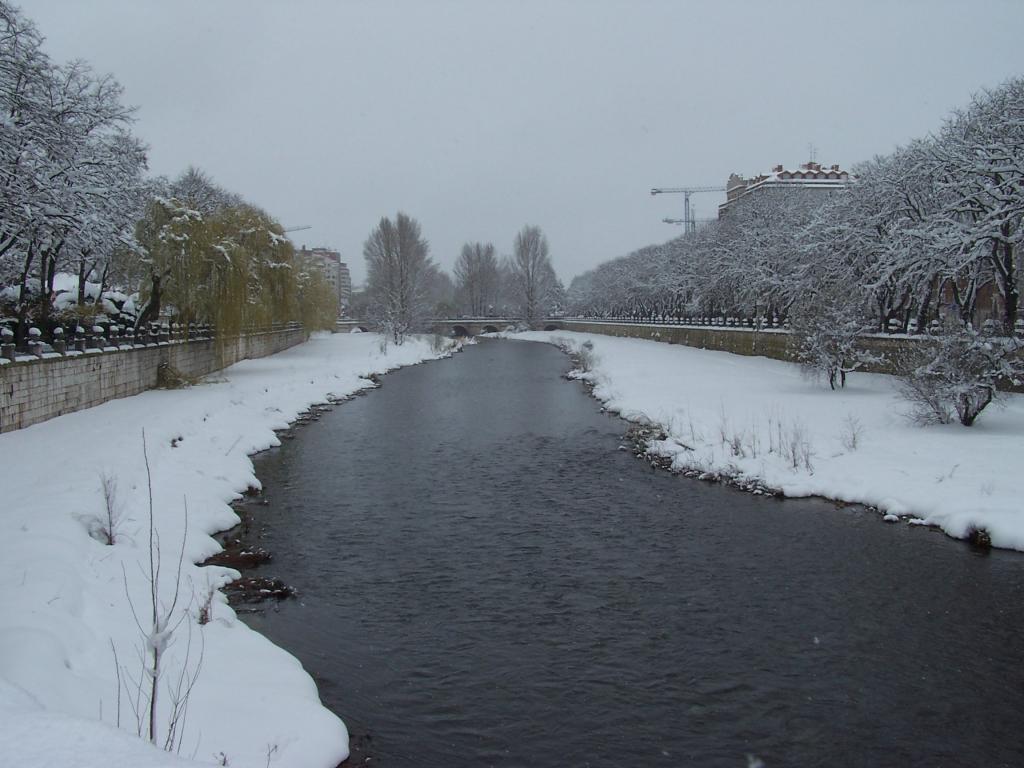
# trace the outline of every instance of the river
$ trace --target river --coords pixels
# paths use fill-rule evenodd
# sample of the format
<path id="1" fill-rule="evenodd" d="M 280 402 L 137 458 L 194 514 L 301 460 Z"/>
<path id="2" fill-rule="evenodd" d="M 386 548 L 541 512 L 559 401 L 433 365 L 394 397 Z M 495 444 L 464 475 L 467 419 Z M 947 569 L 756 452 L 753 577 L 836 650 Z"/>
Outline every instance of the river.
<path id="1" fill-rule="evenodd" d="M 245 620 L 297 656 L 317 681 L 323 701 L 349 724 L 359 764 L 455 768 L 459 766 L 749 766 L 986 766 L 1015 766 L 1024 762 L 1023 559 L 1018 553 L 976 551 L 931 530 L 884 524 L 875 514 L 818 500 L 777 500 L 655 471 L 623 449 L 624 422 L 605 414 L 580 384 L 562 379 L 569 361 L 552 346 L 488 340 L 453 358 L 390 373 L 380 389 L 342 405 L 255 461 L 266 503 L 248 502 L 256 522 L 252 535 L 276 557 L 260 571 L 282 577 L 301 595 Z"/>

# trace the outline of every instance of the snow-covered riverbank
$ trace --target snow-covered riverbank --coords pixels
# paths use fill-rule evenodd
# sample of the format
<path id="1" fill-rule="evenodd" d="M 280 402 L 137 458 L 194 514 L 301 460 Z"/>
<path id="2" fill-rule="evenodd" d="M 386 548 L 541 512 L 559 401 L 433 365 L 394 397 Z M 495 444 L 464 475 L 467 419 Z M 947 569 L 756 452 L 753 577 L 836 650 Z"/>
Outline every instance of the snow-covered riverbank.
<path id="1" fill-rule="evenodd" d="M 275 433 L 313 403 L 350 394 L 371 385 L 365 376 L 440 356 L 422 339 L 381 350 L 379 335 L 326 333 L 281 354 L 237 364 L 196 387 L 174 391 L 151 391 L 0 436 L 0 582 L 6 586 L 0 600 L 0 750 L 5 766 L 181 766 L 183 762 L 99 723 L 117 724 L 134 734 L 144 717 L 146 684 L 139 660 L 151 628 L 149 523 L 143 432 L 152 476 L 154 522 L 159 554 L 159 603 L 169 607 L 179 586 L 178 608 L 187 616 L 152 640 L 165 649 L 156 723 L 163 743 L 171 718 L 173 688 L 196 677 L 179 730 L 181 757 L 239 767 L 331 768 L 347 755 L 347 732 L 339 719 L 321 706 L 314 683 L 294 658 L 239 622 L 220 594 L 213 593 L 211 621 L 199 624 L 205 598 L 236 574 L 228 569 L 193 566 L 220 549 L 211 535 L 238 522 L 229 504 L 249 486 L 258 486 L 249 454 L 279 444 Z M 102 477 L 114 481 L 113 505 L 120 518 L 113 547 L 96 540 L 98 521 L 106 519 Z"/>
<path id="2" fill-rule="evenodd" d="M 1008 395 L 1004 406 L 992 405 L 971 429 L 956 425 L 919 427 L 905 419 L 906 405 L 897 395 L 893 377 L 875 374 L 851 374 L 846 389 L 832 393 L 826 384 L 804 378 L 796 364 L 640 340 L 559 331 L 515 334 L 511 338 L 547 342 L 563 338 L 576 347 L 588 340 L 593 343 L 593 369 L 580 376 L 594 385 L 594 393 L 607 407 L 634 421 L 648 421 L 663 425 L 668 439 L 651 443 L 651 451 L 671 459 L 675 469 L 729 475 L 743 481 L 757 481 L 788 496 L 818 495 L 842 501 L 870 505 L 905 520 L 936 525 L 954 537 L 965 537 L 972 527 L 987 530 L 994 546 L 1024 550 L 1024 508 L 1017 480 L 1024 463 L 1024 395 Z"/>

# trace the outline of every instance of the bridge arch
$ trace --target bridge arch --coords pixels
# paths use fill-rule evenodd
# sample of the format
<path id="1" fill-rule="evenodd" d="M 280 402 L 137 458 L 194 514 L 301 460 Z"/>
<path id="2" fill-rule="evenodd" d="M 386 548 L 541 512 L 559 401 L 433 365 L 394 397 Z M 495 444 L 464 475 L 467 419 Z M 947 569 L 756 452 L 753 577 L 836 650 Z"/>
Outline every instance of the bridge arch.
<path id="1" fill-rule="evenodd" d="M 483 326 L 482 333 L 497 333 L 498 329 L 496 326 L 488 324 L 488 325 Z"/>
<path id="2" fill-rule="evenodd" d="M 548 323 L 544 325 L 543 331 L 550 331 L 563 330 L 558 324 L 554 323 Z"/>
<path id="3" fill-rule="evenodd" d="M 472 335 L 467 328 L 463 325 L 456 324 L 452 328 L 451 332 L 454 337 L 458 338 L 471 336 Z"/>

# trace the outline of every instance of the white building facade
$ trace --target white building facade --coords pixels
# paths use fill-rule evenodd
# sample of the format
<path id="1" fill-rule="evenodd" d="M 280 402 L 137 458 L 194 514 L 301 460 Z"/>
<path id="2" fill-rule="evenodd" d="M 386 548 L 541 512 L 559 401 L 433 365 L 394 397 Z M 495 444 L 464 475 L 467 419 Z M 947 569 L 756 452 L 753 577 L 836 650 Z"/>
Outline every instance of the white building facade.
<path id="1" fill-rule="evenodd" d="M 337 297 L 339 316 L 345 315 L 351 303 L 352 291 L 351 275 L 347 264 L 341 260 L 340 252 L 324 247 L 316 247 L 308 249 L 303 245 L 298 254 L 300 258 L 320 269 Z"/>

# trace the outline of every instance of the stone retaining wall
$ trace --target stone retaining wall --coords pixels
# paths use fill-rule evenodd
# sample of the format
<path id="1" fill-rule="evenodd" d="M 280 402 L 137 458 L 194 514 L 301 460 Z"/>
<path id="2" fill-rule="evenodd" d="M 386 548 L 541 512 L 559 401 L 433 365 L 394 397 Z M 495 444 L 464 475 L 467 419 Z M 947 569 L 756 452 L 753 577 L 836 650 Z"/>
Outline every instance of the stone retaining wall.
<path id="1" fill-rule="evenodd" d="M 164 364 L 189 377 L 203 376 L 242 360 L 270 355 L 300 343 L 308 337 L 301 327 L 247 334 L 220 341 L 210 339 L 170 342 L 48 355 L 41 358 L 21 358 L 0 364 L 0 432 L 12 431 L 61 415 L 97 405 L 116 398 L 131 396 L 156 387 L 159 367 Z"/>
<path id="2" fill-rule="evenodd" d="M 788 361 L 794 360 L 789 347 L 790 337 L 788 331 L 775 329 L 755 331 L 749 328 L 732 328 L 629 323 L 583 320 L 560 320 L 549 322 L 566 330 L 645 339 L 743 355 L 759 356 Z M 880 364 L 864 366 L 863 370 L 871 372 L 893 373 L 893 363 L 897 358 L 899 349 L 909 344 L 921 343 L 919 338 L 902 335 L 887 336 L 873 335 L 861 337 L 861 345 L 884 360 Z"/>

